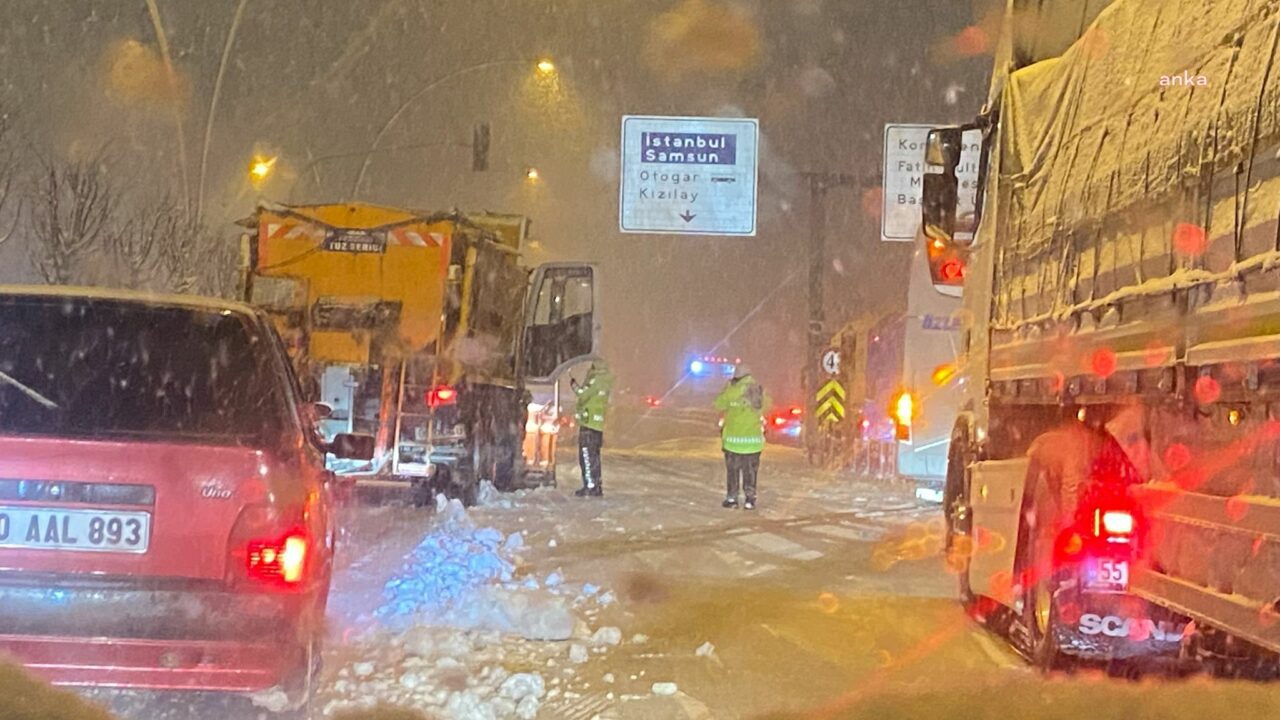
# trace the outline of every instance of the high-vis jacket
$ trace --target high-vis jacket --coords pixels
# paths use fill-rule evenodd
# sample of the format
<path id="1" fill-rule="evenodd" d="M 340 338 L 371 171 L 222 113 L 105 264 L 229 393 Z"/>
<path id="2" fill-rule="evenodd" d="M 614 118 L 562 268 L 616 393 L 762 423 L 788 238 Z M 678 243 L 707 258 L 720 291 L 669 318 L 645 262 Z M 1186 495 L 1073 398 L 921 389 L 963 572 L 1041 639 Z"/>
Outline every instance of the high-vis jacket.
<path id="1" fill-rule="evenodd" d="M 603 432 L 606 413 L 614 379 L 608 369 L 593 365 L 584 382 L 576 388 L 577 402 L 576 420 L 580 426 Z"/>
<path id="2" fill-rule="evenodd" d="M 750 454 L 762 452 L 764 445 L 764 415 L 771 406 L 771 399 L 751 375 L 733 380 L 719 395 L 714 402 L 715 408 L 724 414 L 722 433 L 722 446 L 725 451 L 737 454 Z"/>

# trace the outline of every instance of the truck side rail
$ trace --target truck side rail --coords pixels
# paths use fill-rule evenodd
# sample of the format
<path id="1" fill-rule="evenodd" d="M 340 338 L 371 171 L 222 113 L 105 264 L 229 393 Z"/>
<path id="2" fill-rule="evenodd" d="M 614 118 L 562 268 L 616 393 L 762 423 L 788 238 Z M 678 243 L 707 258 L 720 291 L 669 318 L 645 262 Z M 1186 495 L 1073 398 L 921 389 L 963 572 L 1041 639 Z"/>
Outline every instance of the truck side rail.
<path id="1" fill-rule="evenodd" d="M 1150 562 L 1134 570 L 1131 589 L 1135 594 L 1272 651 L 1280 652 L 1280 533 L 1280 499 L 1245 495 L 1223 497 L 1188 491 L 1170 483 L 1154 483 L 1136 487 L 1134 493 L 1143 506 L 1151 526 Z"/>

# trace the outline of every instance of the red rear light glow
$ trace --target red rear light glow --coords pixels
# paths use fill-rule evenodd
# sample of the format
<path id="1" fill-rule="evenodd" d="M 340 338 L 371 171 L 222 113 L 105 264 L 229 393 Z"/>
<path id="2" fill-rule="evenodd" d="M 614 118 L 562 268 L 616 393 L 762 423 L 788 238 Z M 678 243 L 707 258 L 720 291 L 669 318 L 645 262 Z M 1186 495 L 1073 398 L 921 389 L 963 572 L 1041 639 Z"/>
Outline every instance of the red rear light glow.
<path id="1" fill-rule="evenodd" d="M 281 582 L 290 586 L 301 581 L 304 576 L 308 546 L 306 538 L 301 533 L 292 533 L 281 539 L 272 541 L 250 541 L 248 545 L 247 560 L 247 572 L 250 577 L 259 580 Z"/>
<path id="2" fill-rule="evenodd" d="M 950 259 L 943 263 L 940 269 L 940 275 L 944 281 L 953 282 L 964 280 L 964 266 L 962 262 L 956 259 Z"/>
<path id="3" fill-rule="evenodd" d="M 427 391 L 426 398 L 426 402 L 429 407 L 435 407 L 454 404 L 457 400 L 457 391 L 453 387 L 447 386 L 438 386 Z"/>
<path id="4" fill-rule="evenodd" d="M 779 416 L 773 418 L 773 422 L 775 426 L 782 426 L 786 424 L 787 420 L 786 418 Z"/>
<path id="5" fill-rule="evenodd" d="M 1101 516 L 1101 529 L 1110 535 L 1130 535 L 1134 532 L 1135 524 L 1133 515 L 1127 511 L 1119 510 L 1097 511 Z"/>

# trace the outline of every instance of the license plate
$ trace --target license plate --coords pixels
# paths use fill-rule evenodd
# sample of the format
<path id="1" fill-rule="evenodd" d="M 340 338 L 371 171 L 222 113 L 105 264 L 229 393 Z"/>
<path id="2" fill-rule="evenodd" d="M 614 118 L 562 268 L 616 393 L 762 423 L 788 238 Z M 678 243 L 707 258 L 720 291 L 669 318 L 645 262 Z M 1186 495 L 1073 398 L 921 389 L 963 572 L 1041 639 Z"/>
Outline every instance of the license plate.
<path id="1" fill-rule="evenodd" d="M 1104 592 L 1124 592 L 1128 590 L 1129 580 L 1129 561 L 1123 560 L 1100 558 L 1089 558 L 1084 564 L 1084 573 L 1083 584 L 1085 590 Z"/>
<path id="2" fill-rule="evenodd" d="M 151 514 L 146 512 L 42 508 L 14 506 L 0 506 L 0 547 L 11 548 L 136 553 L 144 553 L 148 550 Z"/>

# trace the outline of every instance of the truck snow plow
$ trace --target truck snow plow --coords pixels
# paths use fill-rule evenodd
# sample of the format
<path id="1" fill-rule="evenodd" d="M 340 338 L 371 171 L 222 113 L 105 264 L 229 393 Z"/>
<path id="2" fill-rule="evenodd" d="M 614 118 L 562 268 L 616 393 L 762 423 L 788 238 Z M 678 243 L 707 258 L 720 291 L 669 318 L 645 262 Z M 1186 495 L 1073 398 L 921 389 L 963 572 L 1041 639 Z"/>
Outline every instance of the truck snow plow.
<path id="1" fill-rule="evenodd" d="M 951 434 L 945 494 L 950 550 L 964 602 L 980 617 L 1004 616 L 1024 649 L 1046 668 L 1068 659 L 1181 661 L 1236 675 L 1271 678 L 1280 673 L 1280 299 L 1280 111 L 1276 64 L 1280 8 L 1237 2 L 1200 4 L 1161 0 L 1032 3 L 1011 1 L 987 105 L 972 126 L 935 129 L 928 142 L 923 209 L 927 244 L 940 267 L 962 268 L 966 314 L 974 319 L 962 333 L 966 398 Z M 956 217 L 956 169 L 964 130 L 984 134 L 977 216 Z M 934 272 L 936 285 L 953 285 L 957 274 Z M 1039 30 L 1066 27 L 1073 31 L 1062 38 Z"/>
<path id="2" fill-rule="evenodd" d="M 505 490 L 527 482 L 554 482 L 559 403 L 558 380 L 566 369 L 595 355 L 600 331 L 596 270 L 588 264 L 554 263 L 527 270 L 517 261 L 530 224 L 525 217 L 510 215 L 420 212 L 357 203 L 307 206 L 264 206 L 241 223 L 252 231 L 243 238 L 244 299 L 268 311 L 277 324 L 308 395 L 329 406 L 331 414 L 319 422 L 324 436 L 353 433 L 374 436 L 376 453 L 372 463 L 335 465 L 334 471 L 424 503 L 439 491 L 471 503 L 482 478 Z"/>

